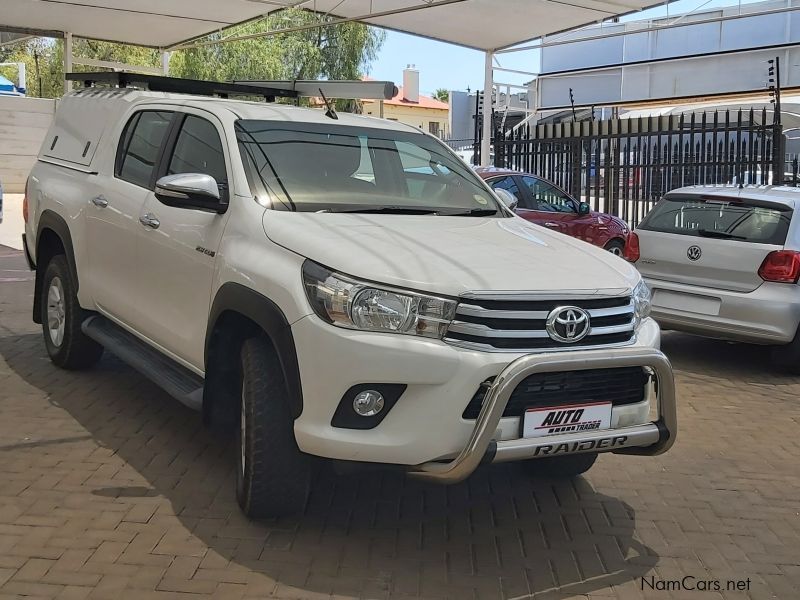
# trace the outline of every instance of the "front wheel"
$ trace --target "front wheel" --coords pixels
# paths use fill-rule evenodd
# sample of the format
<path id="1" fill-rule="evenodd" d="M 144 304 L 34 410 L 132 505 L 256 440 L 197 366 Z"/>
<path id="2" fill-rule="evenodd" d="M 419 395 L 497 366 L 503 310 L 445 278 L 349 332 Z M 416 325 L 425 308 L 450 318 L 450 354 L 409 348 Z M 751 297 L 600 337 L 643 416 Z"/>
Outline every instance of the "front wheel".
<path id="1" fill-rule="evenodd" d="M 65 257 L 58 254 L 50 260 L 45 269 L 41 294 L 41 320 L 45 345 L 51 361 L 58 366 L 67 369 L 81 369 L 90 367 L 99 360 L 103 352 L 103 347 L 82 332 L 81 324 L 89 314 L 80 307 L 77 299 L 76 286 Z"/>
<path id="2" fill-rule="evenodd" d="M 598 457 L 597 453 L 583 453 L 579 454 L 535 459 L 524 462 L 525 466 L 533 476 L 550 478 L 555 479 L 568 479 L 576 477 L 588 471 L 593 465 Z"/>
<path id="3" fill-rule="evenodd" d="M 241 396 L 239 426 L 237 433 L 237 500 L 243 512 L 251 518 L 284 516 L 302 511 L 309 493 L 311 469 L 310 458 L 299 450 L 293 432 L 294 420 L 290 410 L 289 395 L 277 353 L 271 344 L 261 336 L 244 341 L 241 351 Z"/>
<path id="4" fill-rule="evenodd" d="M 624 244 L 621 240 L 615 239 L 608 242 L 603 248 L 608 251 L 617 256 L 622 257 L 624 250 Z"/>

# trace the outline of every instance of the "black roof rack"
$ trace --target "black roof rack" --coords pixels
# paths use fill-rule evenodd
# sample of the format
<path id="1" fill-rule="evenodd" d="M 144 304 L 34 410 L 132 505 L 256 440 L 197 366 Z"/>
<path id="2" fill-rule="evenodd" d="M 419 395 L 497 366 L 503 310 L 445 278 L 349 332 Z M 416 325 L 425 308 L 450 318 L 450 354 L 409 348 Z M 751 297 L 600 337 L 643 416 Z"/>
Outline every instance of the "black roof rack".
<path id="1" fill-rule="evenodd" d="M 83 82 L 84 87 L 91 87 L 97 84 L 115 85 L 121 88 L 131 87 L 141 87 L 153 91 L 179 93 L 195 95 L 216 96 L 223 98 L 235 95 L 264 97 L 267 102 L 275 101 L 275 97 L 297 98 L 299 94 L 296 90 L 265 86 L 178 78 L 125 72 L 82 72 L 82 73 L 65 73 L 66 80 Z"/>

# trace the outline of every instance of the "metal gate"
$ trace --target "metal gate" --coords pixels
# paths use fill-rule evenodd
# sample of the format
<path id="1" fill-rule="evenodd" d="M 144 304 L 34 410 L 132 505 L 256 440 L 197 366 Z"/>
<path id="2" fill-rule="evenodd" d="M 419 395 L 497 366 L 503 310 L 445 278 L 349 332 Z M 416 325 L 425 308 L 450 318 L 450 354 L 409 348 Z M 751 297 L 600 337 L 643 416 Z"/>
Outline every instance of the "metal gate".
<path id="1" fill-rule="evenodd" d="M 582 200 L 590 203 L 593 209 L 614 214 L 635 226 L 663 194 L 672 189 L 695 184 L 753 184 L 782 183 L 784 174 L 783 139 L 780 123 L 767 123 L 767 110 L 752 110 L 642 117 L 632 119 L 618 118 L 610 120 L 549 123 L 507 131 L 496 129 L 494 145 L 494 164 L 498 167 L 530 172 L 551 180 Z"/>

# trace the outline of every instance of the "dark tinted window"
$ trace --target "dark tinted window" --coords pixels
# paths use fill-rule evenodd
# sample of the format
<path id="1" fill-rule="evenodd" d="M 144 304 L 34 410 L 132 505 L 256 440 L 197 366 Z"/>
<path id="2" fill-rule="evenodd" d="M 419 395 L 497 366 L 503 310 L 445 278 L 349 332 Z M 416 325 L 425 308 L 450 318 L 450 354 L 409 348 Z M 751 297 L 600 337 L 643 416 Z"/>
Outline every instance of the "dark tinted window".
<path id="1" fill-rule="evenodd" d="M 508 176 L 490 180 L 488 183 L 494 189 L 504 189 L 513 194 L 518 199 L 520 208 L 528 208 L 523 195 L 512 176 Z"/>
<path id="2" fill-rule="evenodd" d="M 132 117 L 123 135 L 122 144 L 122 150 L 117 171 L 119 177 L 131 183 L 145 187 L 149 187 L 150 181 L 157 158 L 159 150 L 168 129 L 172 115 L 170 112 L 150 111 L 143 111 Z"/>
<path id="3" fill-rule="evenodd" d="M 253 175 L 259 178 L 274 207 L 290 210 L 307 211 L 327 210 L 344 211 L 399 209 L 462 213 L 476 209 L 494 211 L 500 217 L 505 216 L 494 197 L 484 187 L 475 173 L 442 144 L 430 136 L 398 130 L 323 124 L 241 120 L 237 124 L 237 134 L 241 149 L 248 157 L 244 164 L 254 169 Z"/>
<path id="4" fill-rule="evenodd" d="M 524 176 L 523 183 L 529 188 L 533 201 L 533 206 L 529 207 L 535 210 L 548 212 L 577 213 L 574 201 L 562 191 L 553 185 L 546 181 L 536 177 Z"/>
<path id="5" fill-rule="evenodd" d="M 227 179 L 223 149 L 221 140 L 216 128 L 209 121 L 189 114 L 184 121 L 177 139 L 167 172 L 168 174 L 191 173 L 200 173 L 212 176 L 223 190 L 227 188 Z"/>
<path id="6" fill-rule="evenodd" d="M 655 206 L 638 228 L 642 229 L 683 235 L 719 238 L 778 245 L 783 245 L 786 239 L 792 212 L 790 208 L 775 204 L 769 204 L 743 199 L 707 199 L 686 196 L 664 198 Z"/>

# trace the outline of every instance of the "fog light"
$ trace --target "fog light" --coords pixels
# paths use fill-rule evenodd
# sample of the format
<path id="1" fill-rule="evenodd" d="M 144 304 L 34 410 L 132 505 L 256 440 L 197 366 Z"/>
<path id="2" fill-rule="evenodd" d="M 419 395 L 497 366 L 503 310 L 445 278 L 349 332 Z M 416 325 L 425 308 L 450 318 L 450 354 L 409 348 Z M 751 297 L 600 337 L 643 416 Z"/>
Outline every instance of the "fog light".
<path id="1" fill-rule="evenodd" d="M 375 390 L 365 390 L 360 392 L 354 397 L 353 404 L 353 409 L 358 415 L 366 417 L 377 415 L 383 409 L 385 401 L 383 395 L 379 392 Z"/>

